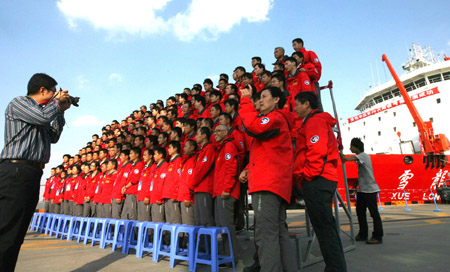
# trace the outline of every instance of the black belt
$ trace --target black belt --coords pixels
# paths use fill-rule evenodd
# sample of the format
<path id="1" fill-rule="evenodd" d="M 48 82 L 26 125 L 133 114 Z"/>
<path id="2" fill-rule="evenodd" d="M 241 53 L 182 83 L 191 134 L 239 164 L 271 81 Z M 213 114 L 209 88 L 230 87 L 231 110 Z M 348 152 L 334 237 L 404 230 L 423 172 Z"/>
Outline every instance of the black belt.
<path id="1" fill-rule="evenodd" d="M 45 165 L 46 164 L 42 163 L 36 161 L 20 159 L 5 159 L 1 162 L 16 163 L 20 164 L 24 164 L 37 168 L 44 169 Z"/>

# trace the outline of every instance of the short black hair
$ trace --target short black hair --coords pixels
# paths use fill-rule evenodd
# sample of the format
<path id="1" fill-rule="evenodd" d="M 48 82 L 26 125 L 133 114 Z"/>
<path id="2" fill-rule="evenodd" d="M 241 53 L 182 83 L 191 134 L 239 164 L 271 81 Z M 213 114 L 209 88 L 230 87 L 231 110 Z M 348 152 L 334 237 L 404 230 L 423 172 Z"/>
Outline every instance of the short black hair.
<path id="1" fill-rule="evenodd" d="M 48 75 L 43 73 L 35 73 L 30 79 L 28 83 L 27 90 L 28 90 L 27 95 L 32 95 L 37 94 L 40 88 L 43 87 L 49 91 L 58 84 L 55 79 Z"/>
<path id="2" fill-rule="evenodd" d="M 304 43 L 302 39 L 300 38 L 296 38 L 291 42 L 295 42 L 300 43 L 303 45 L 304 45 Z"/>
<path id="3" fill-rule="evenodd" d="M 202 134 L 206 135 L 206 140 L 207 138 L 208 142 L 211 136 L 211 130 L 207 127 L 202 127 L 199 129 L 199 133 Z"/>
<path id="4" fill-rule="evenodd" d="M 165 148 L 161 147 L 158 147 L 154 149 L 154 152 L 162 155 L 163 157 L 163 159 L 165 159 L 167 155 L 167 152 Z"/>
<path id="5" fill-rule="evenodd" d="M 356 138 L 356 137 L 351 140 L 351 144 L 350 145 L 358 149 L 359 151 L 364 152 L 364 144 L 361 140 L 360 138 Z"/>
<path id="6" fill-rule="evenodd" d="M 171 146 L 177 150 L 177 153 L 180 153 L 181 151 L 181 145 L 179 141 L 171 141 L 169 144 L 169 146 Z"/>
<path id="7" fill-rule="evenodd" d="M 300 92 L 300 93 L 296 95 L 295 99 L 303 104 L 308 101 L 309 102 L 312 109 L 317 109 L 318 107 L 318 100 L 317 95 L 313 92 L 308 91 L 304 92 Z"/>
<path id="8" fill-rule="evenodd" d="M 286 102 L 286 99 L 283 93 L 280 88 L 272 86 L 267 86 L 269 87 L 265 87 L 261 92 L 261 93 L 266 90 L 267 90 L 272 94 L 270 95 L 274 98 L 278 97 L 279 98 L 278 105 L 278 109 L 282 109 L 284 106 Z"/>

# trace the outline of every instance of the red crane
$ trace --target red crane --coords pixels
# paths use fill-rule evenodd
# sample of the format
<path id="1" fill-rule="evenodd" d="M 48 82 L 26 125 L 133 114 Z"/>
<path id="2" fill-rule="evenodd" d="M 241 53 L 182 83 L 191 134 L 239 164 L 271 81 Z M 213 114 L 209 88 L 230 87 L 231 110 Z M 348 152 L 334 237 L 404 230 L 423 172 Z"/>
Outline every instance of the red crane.
<path id="1" fill-rule="evenodd" d="M 382 54 L 382 61 L 386 62 L 386 64 L 397 85 L 404 100 L 414 120 L 418 127 L 422 151 L 424 158 L 423 160 L 426 165 L 427 169 L 431 163 L 431 168 L 437 168 L 442 167 L 443 169 L 447 161 L 444 152 L 449 150 L 449 142 L 447 138 L 444 134 L 440 134 L 434 135 L 433 125 L 431 121 L 424 122 L 403 85 L 385 54 Z"/>

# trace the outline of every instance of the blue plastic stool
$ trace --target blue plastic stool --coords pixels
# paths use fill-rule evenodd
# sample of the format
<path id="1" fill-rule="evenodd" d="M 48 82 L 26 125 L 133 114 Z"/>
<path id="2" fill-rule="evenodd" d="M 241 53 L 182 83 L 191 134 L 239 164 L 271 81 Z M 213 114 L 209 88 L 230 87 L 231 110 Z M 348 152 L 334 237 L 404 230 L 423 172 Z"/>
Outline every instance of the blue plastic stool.
<path id="1" fill-rule="evenodd" d="M 136 253 L 141 246 L 141 242 L 138 236 L 136 239 L 135 235 L 138 234 L 143 222 L 132 220 L 129 221 L 128 231 L 126 235 L 126 243 L 123 251 L 122 252 L 126 254 L 129 254 L 130 247 L 131 248 L 136 250 Z"/>
<path id="2" fill-rule="evenodd" d="M 57 215 L 57 214 L 50 213 L 47 217 L 48 219 L 47 218 L 47 223 L 46 223 L 44 232 L 48 235 L 49 234 L 54 221 L 55 221 L 55 219 Z"/>
<path id="3" fill-rule="evenodd" d="M 193 270 L 195 271 L 197 263 L 206 264 L 211 266 L 211 271 L 215 272 L 219 270 L 219 265 L 225 263 L 232 263 L 233 270 L 236 271 L 235 267 L 233 250 L 231 242 L 230 234 L 228 228 L 224 227 L 211 227 L 207 228 L 202 228 L 198 231 L 197 236 L 197 243 L 195 253 L 194 266 Z M 218 235 L 222 234 L 227 234 L 229 243 L 230 252 L 230 256 L 224 256 L 218 254 Z M 199 254 L 198 250 L 200 242 L 200 238 L 202 235 L 211 237 L 211 255 L 205 256 L 203 254 Z M 205 243 L 207 244 L 207 239 L 205 239 Z M 208 245 L 205 246 L 208 247 Z"/>
<path id="4" fill-rule="evenodd" d="M 136 257 L 142 258 L 144 252 L 151 252 L 152 254 L 152 260 L 156 262 L 156 247 L 162 227 L 166 223 L 152 222 L 142 222 L 142 224 L 139 230 L 138 237 L 139 242 L 140 240 L 140 245 L 141 246 L 136 249 Z M 152 241 L 148 238 L 150 237 L 149 232 L 150 229 L 153 230 L 153 239 Z"/>
<path id="5" fill-rule="evenodd" d="M 103 218 L 90 218 L 87 220 L 87 224 L 85 233 L 84 244 L 87 244 L 91 239 L 91 246 L 94 246 L 97 242 L 100 244 L 106 232 L 107 225 L 109 221 L 109 219 Z"/>
<path id="6" fill-rule="evenodd" d="M 175 248 L 175 252 L 174 257 L 170 259 L 170 267 L 173 268 L 176 264 L 176 260 L 183 260 L 188 262 L 189 266 L 189 271 L 194 271 L 194 262 L 196 245 L 195 241 L 198 230 L 202 227 L 196 226 L 182 225 L 177 228 L 176 231 L 174 244 Z M 184 233 L 188 235 L 188 249 L 180 249 L 179 244 L 180 234 Z"/>
<path id="7" fill-rule="evenodd" d="M 40 218 L 41 216 L 41 214 L 37 212 L 36 211 L 33 215 L 32 220 L 31 219 L 29 230 L 36 231 L 38 230 Z"/>
<path id="8" fill-rule="evenodd" d="M 59 235 L 61 235 L 61 239 L 67 238 L 69 232 L 71 228 L 74 221 L 74 217 L 72 216 L 63 216 L 65 217 L 61 218 L 61 222 L 55 236 L 57 239 Z"/>
<path id="9" fill-rule="evenodd" d="M 38 222 L 37 231 L 41 233 L 45 232 L 46 227 L 48 222 L 49 214 L 47 213 L 41 213 L 39 217 Z"/>
<path id="10" fill-rule="evenodd" d="M 177 228 L 182 225 L 176 224 L 164 224 L 161 229 L 157 243 L 156 250 L 154 256 L 153 261 L 158 262 L 161 255 L 170 257 L 170 260 L 174 259 L 175 253 L 175 249 L 176 247 L 174 243 L 175 241 L 175 237 Z M 170 245 L 163 245 L 163 236 L 165 231 L 170 233 Z"/>
<path id="11" fill-rule="evenodd" d="M 74 239 L 74 238 L 78 240 L 78 239 L 80 235 L 82 222 L 84 218 L 82 217 L 73 217 L 73 222 L 68 232 L 67 239 L 68 240 L 70 241 Z"/>
<path id="12" fill-rule="evenodd" d="M 100 242 L 100 244 L 99 248 L 105 248 L 107 244 L 113 244 L 115 235 L 115 227 L 118 223 L 121 220 L 115 219 L 110 219 L 110 220 L 107 225 L 106 228 L 105 234 Z"/>
<path id="13" fill-rule="evenodd" d="M 79 218 L 80 222 L 79 229 L 78 233 L 74 234 L 74 236 L 77 240 L 78 243 L 85 239 L 86 229 L 87 229 L 87 225 L 89 218 L 87 217 L 81 217 Z"/>
<path id="14" fill-rule="evenodd" d="M 108 235 L 109 229 L 110 227 L 114 226 L 114 235 L 112 241 L 112 251 L 116 250 L 118 246 L 122 246 L 122 253 L 125 253 L 126 248 L 127 244 L 127 235 L 130 223 L 130 221 L 128 220 L 115 220 L 111 221 L 110 222 L 107 233 Z M 108 242 L 108 240 L 105 241 Z"/>
<path id="15" fill-rule="evenodd" d="M 58 233 L 60 226 L 61 224 L 62 226 L 62 220 L 63 222 L 64 215 L 56 214 L 58 215 L 55 215 L 52 222 L 50 227 L 49 234 L 51 236 Z"/>

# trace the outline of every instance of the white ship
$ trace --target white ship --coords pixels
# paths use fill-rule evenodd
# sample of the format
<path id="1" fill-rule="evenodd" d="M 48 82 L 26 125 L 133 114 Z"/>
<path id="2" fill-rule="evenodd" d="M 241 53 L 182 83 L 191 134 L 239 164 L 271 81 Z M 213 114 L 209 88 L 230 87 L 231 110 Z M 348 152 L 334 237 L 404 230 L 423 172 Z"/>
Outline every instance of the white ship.
<path id="1" fill-rule="evenodd" d="M 355 108 L 361 114 L 341 121 L 343 143 L 349 143 L 353 137 L 360 137 L 365 144 L 365 151 L 370 154 L 421 154 L 418 129 L 393 79 L 383 84 L 371 89 L 360 101 Z M 428 121 L 432 122 L 435 134 L 441 134 L 450 135 L 450 87 L 450 58 L 445 57 L 442 61 L 440 56 L 435 56 L 430 46 L 426 48 L 413 44 L 408 61 L 403 66 L 405 72 L 400 78 L 424 122 Z"/>

